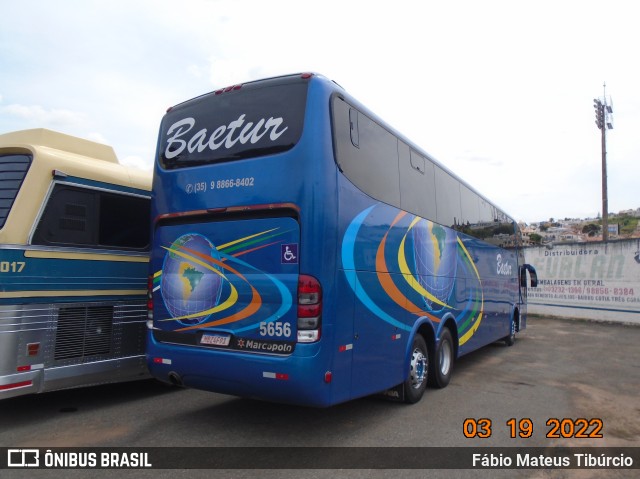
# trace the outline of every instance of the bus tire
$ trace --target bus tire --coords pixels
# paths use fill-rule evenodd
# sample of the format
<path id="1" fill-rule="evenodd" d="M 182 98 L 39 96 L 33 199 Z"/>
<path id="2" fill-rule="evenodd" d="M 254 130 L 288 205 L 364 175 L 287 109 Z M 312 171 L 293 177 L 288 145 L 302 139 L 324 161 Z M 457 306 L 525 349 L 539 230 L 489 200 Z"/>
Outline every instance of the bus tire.
<path id="1" fill-rule="evenodd" d="M 503 339 L 507 347 L 508 346 L 509 347 L 514 345 L 516 340 L 516 320 L 515 316 L 514 316 L 511 321 L 510 328 L 510 334 L 504 337 Z"/>
<path id="2" fill-rule="evenodd" d="M 406 403 L 413 404 L 418 402 L 422 397 L 426 389 L 429 370 L 429 352 L 425 341 L 421 334 L 416 334 L 413 341 L 408 367 L 409 371 L 408 377 L 404 384 L 404 398 Z"/>
<path id="3" fill-rule="evenodd" d="M 452 336 L 450 330 L 446 327 L 441 330 L 434 353 L 433 361 L 431 362 L 432 368 L 429 374 L 429 382 L 430 386 L 438 388 L 444 388 L 449 384 L 452 373 L 454 360 L 454 348 Z"/>

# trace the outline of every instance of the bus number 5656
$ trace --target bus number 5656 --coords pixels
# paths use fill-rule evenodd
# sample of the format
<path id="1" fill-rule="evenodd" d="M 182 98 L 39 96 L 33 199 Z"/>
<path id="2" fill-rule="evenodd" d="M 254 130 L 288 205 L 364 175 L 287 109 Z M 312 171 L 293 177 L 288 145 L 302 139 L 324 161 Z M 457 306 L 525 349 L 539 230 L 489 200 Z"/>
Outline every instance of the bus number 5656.
<path id="1" fill-rule="evenodd" d="M 291 336 L 291 326 L 289 323 L 276 321 L 277 322 L 260 322 L 260 336 L 281 337 L 287 337 L 287 338 Z"/>

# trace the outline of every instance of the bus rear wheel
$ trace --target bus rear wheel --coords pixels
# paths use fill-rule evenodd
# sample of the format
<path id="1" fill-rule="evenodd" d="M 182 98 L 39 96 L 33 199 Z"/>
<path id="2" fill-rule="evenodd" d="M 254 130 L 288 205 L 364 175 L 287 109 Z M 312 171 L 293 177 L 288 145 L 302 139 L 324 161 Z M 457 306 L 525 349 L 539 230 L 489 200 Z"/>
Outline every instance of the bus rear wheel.
<path id="1" fill-rule="evenodd" d="M 449 329 L 445 327 L 441 330 L 434 354 L 434 359 L 431 364 L 432 368 L 429 375 L 429 385 L 438 388 L 444 388 L 449 384 L 452 372 L 454 360 L 454 351 L 453 340 Z"/>
<path id="2" fill-rule="evenodd" d="M 502 339 L 505 341 L 506 346 L 512 346 L 515 344 L 516 338 L 516 320 L 515 315 L 511 322 L 510 329 L 510 334 Z"/>
<path id="3" fill-rule="evenodd" d="M 408 378 L 404 384 L 404 394 L 405 402 L 412 404 L 417 403 L 422 397 L 425 391 L 427 384 L 427 379 L 429 371 L 429 352 L 425 340 L 419 333 L 414 338 L 411 353 L 409 360 L 409 373 Z"/>

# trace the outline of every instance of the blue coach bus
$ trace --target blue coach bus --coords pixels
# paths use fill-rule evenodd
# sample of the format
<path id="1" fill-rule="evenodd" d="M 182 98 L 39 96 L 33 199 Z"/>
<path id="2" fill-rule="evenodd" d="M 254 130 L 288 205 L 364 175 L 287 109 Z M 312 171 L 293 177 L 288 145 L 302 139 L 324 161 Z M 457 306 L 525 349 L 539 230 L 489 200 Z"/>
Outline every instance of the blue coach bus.
<path id="1" fill-rule="evenodd" d="M 442 388 L 449 382 L 455 358 L 500 339 L 513 345 L 516 333 L 525 327 L 527 270 L 535 286 L 535 270 L 524 263 L 518 227 L 507 215 L 348 95 L 339 85 L 317 74 L 298 74 L 245 83 L 218 90 L 170 108 L 161 123 L 152 191 L 153 244 L 151 258 L 149 331 L 147 357 L 151 373 L 160 380 L 225 394 L 322 407 L 381 392 L 415 404 L 422 396 L 427 384 Z"/>

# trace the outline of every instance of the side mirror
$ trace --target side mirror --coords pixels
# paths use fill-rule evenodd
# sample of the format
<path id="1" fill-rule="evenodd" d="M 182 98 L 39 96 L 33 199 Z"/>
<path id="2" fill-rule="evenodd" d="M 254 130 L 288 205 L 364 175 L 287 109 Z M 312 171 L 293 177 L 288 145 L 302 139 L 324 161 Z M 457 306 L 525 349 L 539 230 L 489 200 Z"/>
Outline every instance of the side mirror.
<path id="1" fill-rule="evenodd" d="M 527 286 L 527 271 L 529 272 L 531 280 L 531 287 L 533 288 L 537 287 L 538 283 L 537 273 L 535 269 L 532 265 L 528 264 L 521 265 L 520 276 L 520 286 L 524 288 L 528 287 Z"/>

